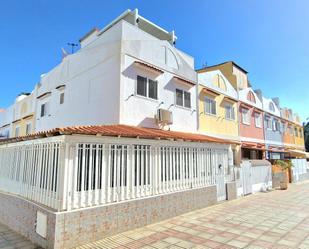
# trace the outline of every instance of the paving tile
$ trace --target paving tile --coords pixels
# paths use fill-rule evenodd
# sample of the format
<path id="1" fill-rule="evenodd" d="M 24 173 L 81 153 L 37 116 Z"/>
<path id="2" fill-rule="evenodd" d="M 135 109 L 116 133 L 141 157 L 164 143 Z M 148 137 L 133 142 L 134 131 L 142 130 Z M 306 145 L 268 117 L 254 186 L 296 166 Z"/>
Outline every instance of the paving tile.
<path id="1" fill-rule="evenodd" d="M 171 244 L 176 244 L 183 241 L 183 240 L 180 239 L 175 237 L 168 237 L 163 240 L 163 241 L 168 243 Z"/>
<path id="2" fill-rule="evenodd" d="M 243 248 L 248 245 L 248 243 L 243 241 L 235 240 L 231 240 L 227 242 L 227 245 L 229 245 L 233 246 L 237 248 Z"/>
<path id="3" fill-rule="evenodd" d="M 154 243 L 150 245 L 151 247 L 159 249 L 167 248 L 172 245 L 168 243 L 163 241 L 159 241 L 159 242 Z"/>
<path id="4" fill-rule="evenodd" d="M 224 243 L 222 243 L 215 241 L 211 240 L 207 240 L 203 245 L 204 245 L 210 248 L 222 248 L 224 245 Z"/>
<path id="5" fill-rule="evenodd" d="M 193 248 L 195 245 L 192 243 L 188 241 L 182 241 L 176 244 L 176 245 L 182 248 Z"/>
<path id="6" fill-rule="evenodd" d="M 297 246 L 298 243 L 299 245 L 299 242 L 292 241 L 284 239 L 280 240 L 277 242 L 277 244 L 282 245 L 293 247 L 293 248 Z"/>

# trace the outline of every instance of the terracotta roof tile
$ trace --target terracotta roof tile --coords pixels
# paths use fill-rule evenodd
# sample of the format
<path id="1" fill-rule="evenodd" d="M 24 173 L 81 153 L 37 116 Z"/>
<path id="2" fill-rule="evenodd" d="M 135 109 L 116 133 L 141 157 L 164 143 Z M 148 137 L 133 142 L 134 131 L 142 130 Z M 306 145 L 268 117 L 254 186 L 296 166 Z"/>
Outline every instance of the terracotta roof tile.
<path id="1" fill-rule="evenodd" d="M 59 128 L 55 128 L 47 131 L 39 132 L 22 137 L 12 138 L 0 140 L 0 143 L 6 143 L 19 141 L 30 140 L 49 136 L 66 135 L 77 134 L 90 135 L 113 136 L 117 136 L 134 138 L 155 139 L 175 140 L 179 140 L 197 142 L 209 142 L 231 144 L 235 144 L 240 143 L 237 141 L 227 140 L 194 133 L 189 133 L 163 130 L 151 128 L 146 128 L 133 126 L 123 125 L 112 125 L 90 126 L 78 126 Z"/>
<path id="2" fill-rule="evenodd" d="M 134 63 L 137 65 L 145 67 L 160 73 L 161 73 L 165 72 L 161 69 L 160 68 L 148 63 L 140 61 L 135 61 Z"/>

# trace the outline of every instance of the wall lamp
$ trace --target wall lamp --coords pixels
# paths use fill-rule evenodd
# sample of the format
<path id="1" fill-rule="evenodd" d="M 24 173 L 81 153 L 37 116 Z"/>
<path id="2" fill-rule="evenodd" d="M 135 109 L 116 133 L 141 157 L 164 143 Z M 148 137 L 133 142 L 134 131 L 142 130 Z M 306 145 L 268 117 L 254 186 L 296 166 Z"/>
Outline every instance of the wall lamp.
<path id="1" fill-rule="evenodd" d="M 130 98 L 134 96 L 134 94 L 131 94 L 130 97 L 129 95 L 125 101 L 129 100 Z"/>
<path id="2" fill-rule="evenodd" d="M 161 102 L 160 103 L 157 107 L 158 108 L 165 103 L 163 101 Z"/>
<path id="3" fill-rule="evenodd" d="M 171 104 L 168 108 L 168 110 L 175 105 L 173 104 Z"/>

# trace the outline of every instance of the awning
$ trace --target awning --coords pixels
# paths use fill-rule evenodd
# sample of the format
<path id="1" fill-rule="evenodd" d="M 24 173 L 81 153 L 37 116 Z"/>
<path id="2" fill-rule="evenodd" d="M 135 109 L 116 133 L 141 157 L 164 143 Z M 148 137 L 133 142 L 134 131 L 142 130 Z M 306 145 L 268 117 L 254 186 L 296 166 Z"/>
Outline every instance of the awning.
<path id="1" fill-rule="evenodd" d="M 135 61 L 134 64 L 135 65 L 141 68 L 143 68 L 157 73 L 162 74 L 164 71 L 157 67 L 151 64 L 145 62 L 139 61 Z"/>
<path id="2" fill-rule="evenodd" d="M 238 102 L 238 100 L 228 96 L 224 96 L 224 100 L 226 101 L 233 102 Z"/>
<path id="3" fill-rule="evenodd" d="M 204 93 L 214 95 L 212 96 L 216 96 L 220 95 L 220 93 L 212 89 L 211 89 L 204 87 L 202 90 Z"/>
<path id="4" fill-rule="evenodd" d="M 284 147 L 278 146 L 280 147 L 274 146 L 270 146 L 265 150 L 267 151 L 275 153 L 284 153 L 285 152 Z"/>
<path id="5" fill-rule="evenodd" d="M 265 150 L 265 145 L 260 143 L 248 142 L 242 142 L 241 147 L 243 148 L 252 149 L 261 150 Z"/>
<path id="6" fill-rule="evenodd" d="M 304 151 L 298 150 L 287 150 L 286 152 L 290 154 L 290 156 L 297 157 L 305 158 L 309 158 L 309 153 Z"/>
<path id="7" fill-rule="evenodd" d="M 191 86 L 195 86 L 196 84 L 195 82 L 190 80 L 186 79 L 176 76 L 175 76 L 172 78 L 178 82 L 185 84 L 187 84 Z"/>

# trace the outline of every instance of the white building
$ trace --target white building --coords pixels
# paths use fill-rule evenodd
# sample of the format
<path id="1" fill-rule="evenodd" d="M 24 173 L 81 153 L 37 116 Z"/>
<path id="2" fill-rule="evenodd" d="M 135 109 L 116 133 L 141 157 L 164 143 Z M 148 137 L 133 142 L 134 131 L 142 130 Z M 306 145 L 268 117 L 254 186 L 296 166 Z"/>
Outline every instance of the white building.
<path id="1" fill-rule="evenodd" d="M 66 56 L 61 63 L 49 72 L 42 76 L 38 89 L 36 111 L 36 131 L 41 131 L 57 127 L 83 125 L 122 124 L 156 128 L 160 126 L 155 118 L 159 109 L 169 110 L 169 112 L 161 112 L 161 118 L 167 116 L 167 123 L 172 123 L 161 128 L 174 130 L 195 132 L 197 127 L 196 94 L 196 85 L 197 77 L 194 68 L 194 58 L 175 48 L 176 37 L 173 32 L 168 32 L 140 16 L 137 10 L 132 11 L 127 10 L 111 23 L 101 30 L 95 29 L 90 32 L 80 40 L 81 49 L 74 54 Z M 173 117 L 169 117 L 170 111 Z"/>
<path id="2" fill-rule="evenodd" d="M 3 109 L 2 110 L 0 113 L 0 138 L 6 138 L 10 137 L 10 132 L 12 127 L 13 117 L 13 108 L 11 105 L 9 108 Z"/>
<path id="3" fill-rule="evenodd" d="M 8 108 L 4 109 L 0 113 L 0 137 L 5 138 L 11 137 L 15 137 L 27 135 L 34 132 L 35 128 L 35 121 L 36 89 L 31 93 L 22 93 L 17 96 L 14 103 L 10 106 Z"/>

